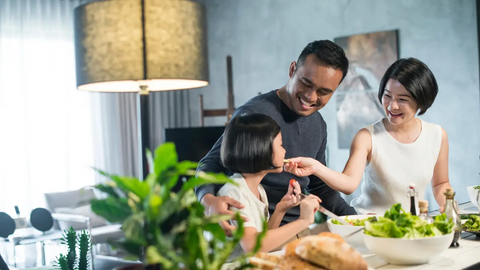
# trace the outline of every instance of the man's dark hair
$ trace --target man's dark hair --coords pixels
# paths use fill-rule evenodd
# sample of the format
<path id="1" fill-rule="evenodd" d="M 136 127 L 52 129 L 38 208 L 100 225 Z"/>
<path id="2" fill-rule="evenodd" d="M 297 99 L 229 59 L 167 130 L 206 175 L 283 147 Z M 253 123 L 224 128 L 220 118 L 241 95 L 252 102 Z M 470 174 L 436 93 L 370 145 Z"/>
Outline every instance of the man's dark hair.
<path id="1" fill-rule="evenodd" d="M 348 71 L 349 62 L 346 56 L 344 50 L 340 46 L 329 40 L 318 40 L 310 43 L 305 47 L 298 58 L 297 63 L 297 68 L 301 67 L 304 63 L 308 55 L 314 54 L 317 60 L 326 66 L 342 71 L 343 76 L 341 82 L 345 77 Z"/>
<path id="2" fill-rule="evenodd" d="M 261 114 L 250 114 L 248 115 L 242 115 L 231 119 L 225 130 L 221 147 L 221 159 L 223 166 L 235 173 L 257 173 L 263 171 L 277 168 L 273 163 L 273 142 L 275 138 L 280 132 L 280 128 L 276 122 L 269 116 Z"/>
<path id="3" fill-rule="evenodd" d="M 381 80 L 378 95 L 381 104 L 386 85 L 389 79 L 393 79 L 396 80 L 403 85 L 410 94 L 420 110 L 419 115 L 423 114 L 430 108 L 434 101 L 438 92 L 438 86 L 435 77 L 427 65 L 415 58 L 404 58 L 396 61 L 389 67 Z"/>

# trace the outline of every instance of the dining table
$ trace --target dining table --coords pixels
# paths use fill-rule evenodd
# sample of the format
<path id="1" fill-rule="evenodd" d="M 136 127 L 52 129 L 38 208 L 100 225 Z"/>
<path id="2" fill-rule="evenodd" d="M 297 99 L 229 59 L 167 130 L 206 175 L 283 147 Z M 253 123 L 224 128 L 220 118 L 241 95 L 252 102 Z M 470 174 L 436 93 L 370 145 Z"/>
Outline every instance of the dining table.
<path id="1" fill-rule="evenodd" d="M 361 254 L 369 266 L 369 270 L 375 269 L 415 270 L 445 270 L 468 269 L 466 270 L 480 269 L 480 236 L 473 233 L 465 232 L 461 232 L 461 238 L 458 242 L 460 247 L 451 247 L 446 250 L 434 258 L 427 264 L 415 265 L 398 265 L 390 264 L 379 256 L 371 252 L 364 246 L 362 247 L 354 246 Z M 460 213 L 461 214 L 479 214 L 479 209 L 469 202 L 457 205 Z M 311 234 L 317 234 L 323 231 L 329 231 L 326 223 L 310 226 Z M 434 216 L 439 214 L 439 210 L 429 212 L 429 215 Z"/>

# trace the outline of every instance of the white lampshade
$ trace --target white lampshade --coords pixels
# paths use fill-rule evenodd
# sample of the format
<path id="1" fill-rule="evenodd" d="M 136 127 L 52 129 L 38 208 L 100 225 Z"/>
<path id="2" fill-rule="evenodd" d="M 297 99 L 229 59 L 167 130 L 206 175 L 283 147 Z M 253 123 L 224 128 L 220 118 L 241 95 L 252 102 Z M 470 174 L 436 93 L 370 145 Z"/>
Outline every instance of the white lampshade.
<path id="1" fill-rule="evenodd" d="M 196 88 L 208 85 L 208 67 L 204 7 L 199 3 L 182 0 L 108 0 L 85 4 L 75 8 L 75 41 L 77 86 L 79 90 L 106 92 L 138 92 L 140 85 L 147 86 L 149 91 L 159 91 Z"/>

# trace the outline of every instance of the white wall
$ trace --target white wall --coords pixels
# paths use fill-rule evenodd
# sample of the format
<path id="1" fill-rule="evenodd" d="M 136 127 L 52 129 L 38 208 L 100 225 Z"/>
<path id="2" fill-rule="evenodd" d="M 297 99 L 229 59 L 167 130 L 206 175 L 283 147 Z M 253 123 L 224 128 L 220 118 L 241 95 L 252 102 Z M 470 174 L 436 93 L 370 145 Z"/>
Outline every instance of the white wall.
<path id="1" fill-rule="evenodd" d="M 450 145 L 450 179 L 460 202 L 467 201 L 468 197 L 465 189 L 467 185 L 480 184 L 480 139 L 479 72 L 475 1 L 431 0 L 417 1 L 413 0 L 393 1 L 366 0 L 362 1 L 334 0 L 300 0 L 296 1 L 278 0 L 204 0 L 207 9 L 210 76 L 210 85 L 204 89 L 190 91 L 191 114 L 194 126 L 198 118 L 198 95 L 203 92 L 205 109 L 225 108 L 227 103 L 226 55 L 233 55 L 233 65 L 235 105 L 239 106 L 259 92 L 263 93 L 283 86 L 288 78 L 288 68 L 291 61 L 296 60 L 303 47 L 310 41 L 378 31 L 398 29 L 400 57 L 416 57 L 425 62 L 433 71 L 439 84 L 440 92 L 433 106 L 421 119 L 442 125 L 449 135 Z M 336 105 L 335 96 L 321 112 L 328 124 L 330 168 L 341 171 L 348 157 L 348 150 L 337 149 Z M 225 118 L 207 119 L 206 125 L 224 125 Z"/>

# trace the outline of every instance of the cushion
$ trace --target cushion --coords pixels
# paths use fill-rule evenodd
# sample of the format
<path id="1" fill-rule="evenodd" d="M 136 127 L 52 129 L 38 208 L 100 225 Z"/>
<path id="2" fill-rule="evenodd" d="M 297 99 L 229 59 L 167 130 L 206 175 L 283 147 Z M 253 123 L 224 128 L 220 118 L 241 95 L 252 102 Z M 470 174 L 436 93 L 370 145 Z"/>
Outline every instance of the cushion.
<path id="1" fill-rule="evenodd" d="M 55 213 L 67 214 L 78 215 L 88 217 L 90 218 L 92 228 L 99 227 L 107 225 L 106 219 L 95 214 L 91 209 L 91 205 L 85 205 L 75 208 L 64 208 L 66 207 L 55 208 Z M 58 220 L 59 224 L 61 230 L 69 230 L 71 226 L 76 230 L 87 229 L 87 225 L 86 222 L 80 222 L 68 221 Z"/>

